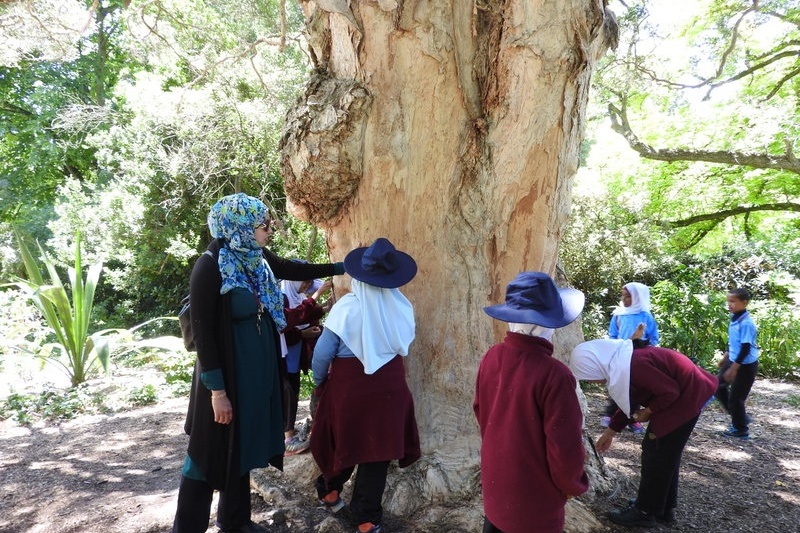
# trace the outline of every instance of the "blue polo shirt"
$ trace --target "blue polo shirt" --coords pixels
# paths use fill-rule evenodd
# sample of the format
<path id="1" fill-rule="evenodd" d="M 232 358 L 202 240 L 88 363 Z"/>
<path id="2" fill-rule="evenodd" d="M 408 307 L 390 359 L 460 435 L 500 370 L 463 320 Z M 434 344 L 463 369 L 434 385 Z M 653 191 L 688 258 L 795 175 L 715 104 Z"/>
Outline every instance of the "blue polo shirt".
<path id="1" fill-rule="evenodd" d="M 732 362 L 737 362 L 741 364 L 749 364 L 758 360 L 759 354 L 759 350 L 756 343 L 757 329 L 748 312 L 744 311 L 741 315 L 737 317 L 733 315 L 728 328 L 728 344 L 729 360 Z M 737 361 L 741 350 L 742 344 L 750 343 L 750 351 L 743 361 Z"/>

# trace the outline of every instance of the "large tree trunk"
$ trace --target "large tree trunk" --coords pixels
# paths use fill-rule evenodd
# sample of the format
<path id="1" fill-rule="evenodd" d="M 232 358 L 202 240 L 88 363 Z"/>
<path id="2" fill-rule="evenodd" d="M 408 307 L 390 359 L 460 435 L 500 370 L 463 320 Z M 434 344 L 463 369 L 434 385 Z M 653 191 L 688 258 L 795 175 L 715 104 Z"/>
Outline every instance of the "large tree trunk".
<path id="1" fill-rule="evenodd" d="M 317 68 L 304 96 L 289 115 L 282 145 L 285 188 L 296 215 L 326 228 L 332 257 L 339 260 L 350 250 L 384 236 L 417 259 L 420 273 L 403 291 L 414 304 L 418 332 L 406 365 L 415 399 L 424 457 L 406 476 L 393 475 L 386 502 L 390 510 L 407 514 L 427 505 L 472 497 L 477 493 L 480 441 L 471 406 L 477 363 L 488 347 L 504 335 L 504 325 L 485 316 L 482 307 L 503 301 L 506 283 L 522 269 L 555 273 L 559 242 L 568 215 L 570 179 L 576 171 L 593 62 L 606 50 L 603 0 L 496 0 L 309 0 L 300 2 L 308 18 L 310 46 Z M 464 521 L 479 519 L 480 506 Z"/>

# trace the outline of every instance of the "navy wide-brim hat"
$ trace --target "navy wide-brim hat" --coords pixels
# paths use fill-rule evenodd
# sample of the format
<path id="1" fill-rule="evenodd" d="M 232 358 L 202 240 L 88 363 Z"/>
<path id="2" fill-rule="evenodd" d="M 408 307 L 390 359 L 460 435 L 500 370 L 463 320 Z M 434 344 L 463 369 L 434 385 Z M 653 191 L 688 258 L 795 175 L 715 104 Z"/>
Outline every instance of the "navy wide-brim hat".
<path id="1" fill-rule="evenodd" d="M 483 310 L 490 316 L 499 320 L 511 323 L 533 324 L 548 328 L 558 328 L 568 325 L 578 317 L 583 309 L 585 298 L 581 291 L 569 288 L 557 288 L 554 282 L 545 272 L 527 271 L 519 274 L 508 284 L 505 303 L 486 307 Z"/>
<path id="2" fill-rule="evenodd" d="M 355 279 L 371 285 L 383 288 L 397 288 L 411 281 L 417 273 L 417 265 L 414 259 L 408 254 L 396 249 L 392 243 L 386 238 L 378 238 L 372 245 L 355 249 L 348 253 L 344 260 L 345 271 Z"/>

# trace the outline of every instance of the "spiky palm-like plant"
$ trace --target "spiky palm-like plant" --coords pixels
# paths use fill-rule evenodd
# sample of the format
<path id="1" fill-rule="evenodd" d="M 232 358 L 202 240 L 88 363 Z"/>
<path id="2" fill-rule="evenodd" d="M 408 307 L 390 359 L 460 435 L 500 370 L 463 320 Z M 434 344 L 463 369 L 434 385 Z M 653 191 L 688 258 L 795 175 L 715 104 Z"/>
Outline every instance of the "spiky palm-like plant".
<path id="1" fill-rule="evenodd" d="M 89 332 L 96 288 L 103 268 L 102 262 L 89 266 L 85 279 L 81 253 L 81 234 L 76 235 L 74 265 L 68 269 L 69 290 L 62 282 L 52 260 L 39 245 L 39 261 L 34 257 L 19 231 L 14 230 L 28 279 L 16 278 L 13 284 L 25 292 L 32 302 L 41 312 L 47 325 L 55 334 L 56 342 L 45 345 L 37 356 L 61 366 L 68 373 L 73 387 L 84 382 L 93 368 L 98 365 L 107 372 L 109 363 L 109 344 L 102 331 L 91 334 Z M 45 273 L 49 279 L 45 281 Z"/>

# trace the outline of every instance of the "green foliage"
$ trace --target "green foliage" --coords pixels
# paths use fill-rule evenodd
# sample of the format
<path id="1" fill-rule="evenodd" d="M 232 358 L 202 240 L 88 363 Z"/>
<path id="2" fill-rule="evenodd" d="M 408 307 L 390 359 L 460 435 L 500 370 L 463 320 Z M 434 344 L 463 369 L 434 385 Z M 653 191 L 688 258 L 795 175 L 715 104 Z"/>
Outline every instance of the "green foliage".
<path id="1" fill-rule="evenodd" d="M 0 290 L 0 366 L 9 358 L 18 352 L 29 353 L 33 352 L 46 343 L 52 341 L 52 332 L 42 324 L 41 315 L 23 291 L 6 286 Z"/>
<path id="2" fill-rule="evenodd" d="M 104 283 L 97 293 L 97 322 L 115 328 L 176 312 L 176 303 L 186 290 L 192 263 L 209 241 L 205 223 L 209 206 L 222 195 L 243 190 L 272 204 L 276 218 L 287 218 L 276 147 L 287 107 L 293 102 L 306 77 L 309 63 L 298 36 L 305 18 L 296 3 L 287 3 L 287 37 L 280 47 L 279 0 L 212 3 L 189 0 L 170 0 L 161 2 L 131 4 L 126 13 L 123 1 L 94 7 L 96 27 L 81 41 L 59 43 L 65 57 L 40 59 L 35 54 L 7 67 L 7 75 L 0 75 L 0 96 L 8 96 L 1 112 L 10 112 L 7 144 L 0 143 L 0 187 L 2 199 L 18 202 L 8 207 L 9 216 L 63 260 L 71 252 L 70 241 L 77 228 L 83 230 L 88 250 L 105 260 Z M 286 231 L 275 239 L 275 252 L 306 255 L 306 229 L 288 222 Z M 59 150 L 72 150 L 76 155 L 66 164 Z M 163 333 L 178 332 L 165 321 Z M 315 243 L 313 255 L 320 255 L 321 239 Z M 12 263 L 3 265 L 6 272 L 18 267 Z M 25 131 L 40 137 L 21 138 Z M 290 242 L 295 232 L 302 242 Z M 48 171 L 48 177 L 29 174 Z"/>
<path id="3" fill-rule="evenodd" d="M 800 182 L 794 156 L 800 131 L 800 110 L 796 100 L 800 83 L 796 61 L 800 13 L 791 2 L 724 2 L 713 0 L 682 4 L 678 9 L 666 0 L 638 0 L 615 6 L 621 26 L 620 48 L 608 54 L 594 79 L 595 113 L 606 116 L 613 105 L 616 122 L 615 134 L 600 126 L 596 142 L 591 142 L 592 152 L 599 153 L 607 180 L 623 184 L 623 190 L 643 197 L 641 216 L 666 229 L 674 247 L 716 254 L 735 234 L 757 241 L 796 225 Z M 623 142 L 619 150 L 610 142 L 609 135 Z M 783 208 L 759 209 L 773 204 L 789 205 Z M 644 159 L 632 158 L 634 148 Z"/>
<path id="4" fill-rule="evenodd" d="M 760 350 L 759 359 L 759 373 L 782 379 L 791 378 L 796 379 L 800 378 L 800 315 L 794 305 L 767 303 L 760 301 L 752 301 L 748 308 L 758 329 L 757 342 Z"/>
<path id="5" fill-rule="evenodd" d="M 49 388 L 35 394 L 24 394 L 12 393 L 0 403 L 0 419 L 12 418 L 20 424 L 30 424 L 41 419 L 55 421 L 71 419 L 90 410 L 101 401 L 100 397 L 96 394 L 89 393 L 85 387 L 79 386 L 64 391 Z"/>
<path id="6" fill-rule="evenodd" d="M 726 350 L 728 315 L 725 306 L 725 293 L 709 291 L 703 284 L 698 272 L 687 270 L 672 281 L 660 281 L 651 290 L 653 313 L 659 325 L 661 336 L 660 345 L 674 349 L 690 357 L 702 366 L 710 369 L 714 367 L 713 361 L 719 358 L 719 354 Z"/>
<path id="7" fill-rule="evenodd" d="M 581 317 L 585 338 L 600 338 L 606 336 L 611 312 L 619 299 L 619 288 L 628 281 L 639 281 L 651 286 L 653 312 L 661 333 L 660 345 L 681 351 L 713 371 L 715 362 L 727 348 L 727 331 L 729 316 L 725 304 L 726 292 L 735 287 L 746 287 L 755 297 L 750 307 L 759 331 L 758 343 L 762 348 L 760 372 L 770 377 L 795 378 L 800 370 L 798 334 L 800 330 L 799 304 L 800 282 L 796 241 L 786 239 L 779 231 L 769 240 L 729 239 L 718 253 L 704 255 L 674 252 L 664 242 L 664 237 L 638 222 L 634 210 L 621 209 L 614 196 L 579 197 L 563 242 L 561 259 L 572 285 L 584 291 L 588 299 Z M 621 194 L 621 198 L 631 198 L 632 194 Z"/>
<path id="8" fill-rule="evenodd" d="M 132 390 L 129 395 L 129 400 L 132 406 L 138 407 L 155 404 L 157 401 L 157 392 L 155 386 L 151 384 L 146 384 Z"/>
<path id="9" fill-rule="evenodd" d="M 141 67 L 120 43 L 120 35 L 127 29 L 120 15 L 123 2 L 107 2 L 84 14 L 83 18 L 94 15 L 93 31 L 74 36 L 74 41 L 57 43 L 65 57 L 58 59 L 42 56 L 40 49 L 34 48 L 17 61 L 0 66 L 0 176 L 4 176 L 0 183 L 0 220 L 17 222 L 51 206 L 56 188 L 68 177 L 84 181 L 94 181 L 100 174 L 95 158 L 96 148 L 86 141 L 90 135 L 108 127 L 106 117 L 114 109 L 113 92 L 123 69 L 130 73 Z M 44 29 L 45 39 L 51 39 L 64 32 Z M 45 6 L 31 6 L 31 12 Z"/>
<path id="10" fill-rule="evenodd" d="M 95 291 L 102 269 L 102 263 L 97 263 L 89 267 L 85 280 L 81 252 L 80 233 L 76 238 L 74 249 L 74 266 L 68 269 L 70 292 L 62 283 L 54 263 L 39 246 L 41 266 L 31 253 L 21 234 L 17 233 L 17 240 L 28 279 L 17 278 L 14 284 L 25 292 L 31 301 L 42 314 L 47 324 L 56 337 L 56 343 L 44 346 L 38 356 L 61 366 L 68 374 L 73 386 L 84 382 L 95 365 L 108 369 L 108 344 L 103 331 L 89 335 Z M 49 277 L 49 282 L 45 283 L 45 271 Z"/>
<path id="11" fill-rule="evenodd" d="M 299 399 L 309 399 L 313 392 L 314 388 L 314 384 L 312 376 L 310 372 L 308 374 L 304 373 L 300 373 L 300 386 Z"/>
<path id="12" fill-rule="evenodd" d="M 573 204 L 572 217 L 562 240 L 560 257 L 572 285 L 586 293 L 586 303 L 582 317 L 584 332 L 587 338 L 597 338 L 606 335 L 610 315 L 620 299 L 620 292 L 623 285 L 631 281 L 636 281 L 652 286 L 680 264 L 678 259 L 669 253 L 664 237 L 654 228 L 639 221 L 637 211 L 638 201 L 633 194 L 609 194 L 599 196 L 576 196 Z M 629 202 L 626 206 L 622 201 Z"/>

